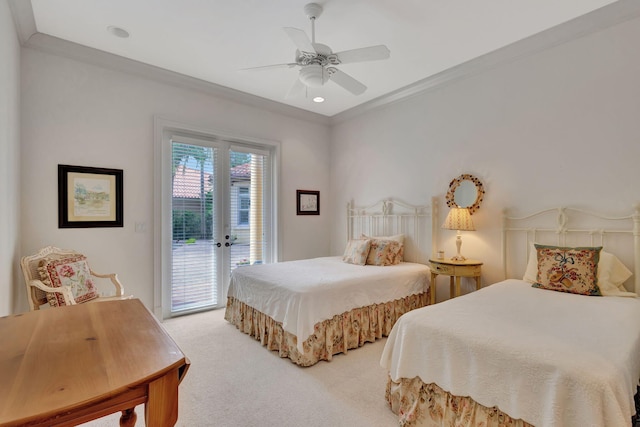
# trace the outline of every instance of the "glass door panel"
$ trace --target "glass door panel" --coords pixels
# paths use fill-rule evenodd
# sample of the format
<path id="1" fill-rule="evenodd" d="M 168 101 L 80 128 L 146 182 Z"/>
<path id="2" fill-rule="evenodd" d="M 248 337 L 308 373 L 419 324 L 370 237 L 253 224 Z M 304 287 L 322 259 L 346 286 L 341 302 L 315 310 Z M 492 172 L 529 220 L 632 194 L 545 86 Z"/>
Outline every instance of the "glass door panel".
<path id="1" fill-rule="evenodd" d="M 219 305 L 219 263 L 217 247 L 219 232 L 219 199 L 217 193 L 218 182 L 215 177 L 218 167 L 219 149 L 215 147 L 196 145 L 172 140 L 172 159 L 173 169 L 171 209 L 172 214 L 171 299 L 171 313 L 189 311 L 206 307 Z"/>
<path id="2" fill-rule="evenodd" d="M 170 219 L 166 237 L 171 239 L 170 248 L 163 242 L 164 251 L 170 251 L 163 262 L 165 274 L 163 280 L 163 310 L 165 317 L 179 315 L 224 306 L 226 302 L 226 293 L 233 269 L 247 265 L 273 262 L 273 218 L 272 159 L 270 150 L 218 140 L 172 135 L 170 140 L 171 177 L 170 196 Z"/>
<path id="3" fill-rule="evenodd" d="M 268 155 L 255 150 L 246 150 L 238 151 L 234 148 L 230 152 L 230 169 L 229 173 L 230 191 L 230 229 L 232 244 L 230 255 L 230 270 L 246 265 L 259 264 L 269 262 L 267 243 L 269 236 L 267 223 L 268 217 L 265 211 L 267 205 L 264 201 L 269 192 L 269 178 Z"/>

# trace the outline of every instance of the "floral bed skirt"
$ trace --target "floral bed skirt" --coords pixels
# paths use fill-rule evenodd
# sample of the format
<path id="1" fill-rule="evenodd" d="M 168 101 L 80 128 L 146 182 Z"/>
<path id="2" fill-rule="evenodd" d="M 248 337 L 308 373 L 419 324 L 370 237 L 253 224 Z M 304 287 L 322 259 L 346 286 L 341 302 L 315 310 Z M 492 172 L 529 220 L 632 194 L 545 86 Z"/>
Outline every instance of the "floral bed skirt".
<path id="1" fill-rule="evenodd" d="M 290 359 L 299 366 L 310 366 L 321 360 L 331 361 L 333 355 L 341 352 L 346 353 L 348 349 L 353 349 L 388 335 L 398 318 L 404 313 L 427 305 L 429 300 L 429 290 L 427 292 L 410 296 L 393 301 L 354 309 L 314 325 L 314 333 L 304 341 L 302 353 L 297 350 L 297 336 L 283 330 L 281 323 L 232 297 L 228 297 L 225 313 L 225 319 L 234 325 L 241 331 L 254 337 L 270 350 L 278 351 L 281 357 Z"/>
<path id="2" fill-rule="evenodd" d="M 424 384 L 418 376 L 412 379 L 401 378 L 399 382 L 394 382 L 389 376 L 385 393 L 387 401 L 392 411 L 399 416 L 399 426 L 452 426 L 459 427 L 463 426 L 502 427 L 528 427 L 532 425 L 520 419 L 513 419 L 508 415 L 502 412 L 496 407 L 489 408 L 476 402 L 472 398 L 455 396 L 445 391 L 435 384 Z"/>

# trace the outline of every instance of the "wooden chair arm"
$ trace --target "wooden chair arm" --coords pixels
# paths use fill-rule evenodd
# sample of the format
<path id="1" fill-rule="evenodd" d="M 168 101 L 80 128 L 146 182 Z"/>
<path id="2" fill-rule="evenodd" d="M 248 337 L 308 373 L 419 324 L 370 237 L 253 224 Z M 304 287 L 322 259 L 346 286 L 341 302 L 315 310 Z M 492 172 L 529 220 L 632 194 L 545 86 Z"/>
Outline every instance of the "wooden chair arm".
<path id="1" fill-rule="evenodd" d="M 124 294 L 124 288 L 120 281 L 119 280 L 116 273 L 104 274 L 97 273 L 90 269 L 90 274 L 96 277 L 101 278 L 107 278 L 111 280 L 116 289 L 116 296 L 123 296 Z"/>
<path id="2" fill-rule="evenodd" d="M 72 292 L 70 286 L 52 287 L 45 285 L 42 281 L 35 279 L 29 281 L 29 285 L 37 288 L 45 292 L 50 293 L 61 293 L 67 305 L 73 305 L 77 304 L 75 300 Z"/>

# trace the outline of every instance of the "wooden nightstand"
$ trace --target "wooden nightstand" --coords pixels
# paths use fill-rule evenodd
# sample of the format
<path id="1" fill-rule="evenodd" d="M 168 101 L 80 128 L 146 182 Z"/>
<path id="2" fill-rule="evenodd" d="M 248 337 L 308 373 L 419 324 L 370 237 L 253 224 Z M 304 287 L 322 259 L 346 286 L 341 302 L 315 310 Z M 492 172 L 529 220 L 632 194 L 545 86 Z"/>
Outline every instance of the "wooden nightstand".
<path id="1" fill-rule="evenodd" d="M 460 296 L 460 285 L 461 277 L 474 277 L 476 281 L 476 290 L 479 290 L 481 286 L 481 267 L 483 263 L 477 260 L 468 259 L 463 261 L 457 261 L 450 259 L 429 259 L 429 264 L 431 271 L 431 304 L 434 304 L 436 300 L 436 285 L 435 280 L 438 275 L 446 275 L 450 276 L 450 298 Z M 455 280 L 455 294 L 454 291 L 454 278 Z"/>

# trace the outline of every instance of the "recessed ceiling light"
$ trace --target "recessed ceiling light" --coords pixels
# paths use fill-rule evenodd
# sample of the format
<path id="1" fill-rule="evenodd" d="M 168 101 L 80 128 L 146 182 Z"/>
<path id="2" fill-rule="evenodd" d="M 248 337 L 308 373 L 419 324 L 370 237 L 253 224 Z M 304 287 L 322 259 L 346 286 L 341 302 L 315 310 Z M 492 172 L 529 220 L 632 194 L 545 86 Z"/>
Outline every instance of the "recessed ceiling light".
<path id="1" fill-rule="evenodd" d="M 321 103 L 325 101 L 325 98 L 324 98 L 320 96 L 317 96 L 313 98 L 313 101 L 317 103 Z"/>
<path id="2" fill-rule="evenodd" d="M 107 26 L 107 31 L 113 35 L 120 38 L 127 38 L 130 36 L 129 32 L 124 29 L 120 27 L 114 26 L 109 26 L 108 28 Z"/>

